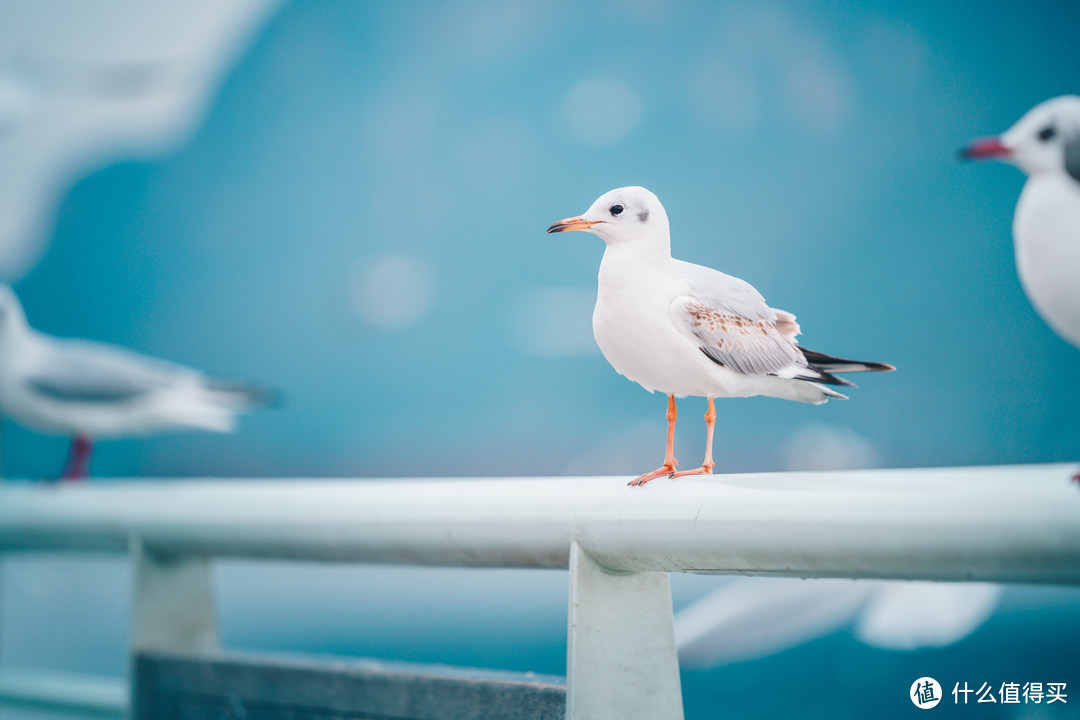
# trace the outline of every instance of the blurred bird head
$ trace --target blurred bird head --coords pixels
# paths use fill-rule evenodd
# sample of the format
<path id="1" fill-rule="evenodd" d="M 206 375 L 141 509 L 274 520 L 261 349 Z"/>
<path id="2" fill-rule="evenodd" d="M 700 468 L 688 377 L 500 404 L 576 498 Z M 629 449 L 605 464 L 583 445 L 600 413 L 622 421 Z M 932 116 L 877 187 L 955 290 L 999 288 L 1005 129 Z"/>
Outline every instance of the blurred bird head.
<path id="1" fill-rule="evenodd" d="M 609 191 L 596 200 L 584 214 L 559 221 L 550 226 L 546 232 L 551 233 L 573 230 L 583 230 L 597 235 L 609 245 L 628 243 L 655 245 L 659 249 L 670 249 L 669 223 L 667 215 L 657 196 L 643 187 L 631 186 Z"/>
<path id="2" fill-rule="evenodd" d="M 1008 130 L 1000 136 L 978 140 L 961 151 L 961 157 L 965 159 L 977 159 L 996 158 L 1012 163 L 1029 175 L 1066 172 L 1080 183 L 1080 96 L 1061 96 L 1036 105 Z"/>

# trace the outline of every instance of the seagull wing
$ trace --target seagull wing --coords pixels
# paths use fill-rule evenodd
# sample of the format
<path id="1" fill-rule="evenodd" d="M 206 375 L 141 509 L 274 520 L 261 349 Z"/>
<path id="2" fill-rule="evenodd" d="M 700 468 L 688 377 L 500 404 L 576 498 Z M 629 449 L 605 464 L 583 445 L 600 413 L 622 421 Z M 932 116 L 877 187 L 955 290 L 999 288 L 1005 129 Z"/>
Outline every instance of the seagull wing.
<path id="1" fill-rule="evenodd" d="M 859 640 L 869 645 L 886 649 L 911 650 L 927 647 L 943 647 L 957 642 L 972 633 L 990 617 L 998 606 L 1003 589 L 1000 585 L 979 583 L 902 582 L 891 582 L 883 585 L 863 610 L 855 626 L 855 633 Z"/>
<path id="2" fill-rule="evenodd" d="M 717 364 L 746 375 L 776 374 L 804 362 L 795 344 L 785 338 L 775 323 L 763 318 L 750 318 L 740 314 L 724 301 L 714 298 L 703 298 L 691 296 L 680 296 L 673 301 L 669 311 L 673 322 L 696 340 L 702 352 Z"/>
<path id="3" fill-rule="evenodd" d="M 675 615 L 674 628 L 680 663 L 685 668 L 707 668 L 766 656 L 829 634 L 849 625 L 872 597 L 881 581 L 825 579 L 797 580 L 786 578 L 738 578 L 683 608 Z"/>
<path id="4" fill-rule="evenodd" d="M 715 363 L 745 375 L 774 375 L 778 377 L 833 385 L 854 386 L 849 382 L 831 373 L 873 370 L 892 370 L 891 366 L 878 363 L 865 363 L 836 358 L 798 347 L 796 339 L 800 329 L 793 314 L 769 307 L 759 292 L 745 281 L 702 266 L 680 262 L 681 273 L 692 293 L 674 298 L 669 310 L 671 321 L 700 346 L 701 351 Z"/>
<path id="5" fill-rule="evenodd" d="M 108 345 L 81 341 L 62 341 L 52 346 L 42 359 L 41 367 L 26 379 L 28 386 L 36 393 L 55 401 L 66 402 L 112 403 L 123 402 L 176 385 L 185 381 L 197 381 L 199 375 L 193 370 Z"/>
<path id="6" fill-rule="evenodd" d="M 711 269 L 687 263 L 680 263 L 681 274 L 691 289 L 691 294 L 676 297 L 668 309 L 672 322 L 697 342 L 701 351 L 717 364 L 746 375 L 776 374 L 794 367 L 805 367 L 806 363 L 793 339 L 799 330 L 793 315 L 770 308 L 760 294 L 749 283 Z"/>

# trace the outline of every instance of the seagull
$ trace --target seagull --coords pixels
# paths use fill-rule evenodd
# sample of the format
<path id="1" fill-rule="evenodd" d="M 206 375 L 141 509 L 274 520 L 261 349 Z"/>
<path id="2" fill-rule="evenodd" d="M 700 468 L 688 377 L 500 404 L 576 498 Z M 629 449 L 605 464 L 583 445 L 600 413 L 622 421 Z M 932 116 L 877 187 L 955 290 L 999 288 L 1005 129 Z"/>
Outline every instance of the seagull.
<path id="1" fill-rule="evenodd" d="M 139 354 L 118 346 L 83 340 L 57 338 L 35 331 L 28 323 L 18 298 L 9 286 L 0 284 L 0 412 L 30 428 L 49 433 L 61 433 L 72 437 L 71 449 L 61 478 L 71 480 L 87 477 L 94 438 L 144 435 L 163 431 L 200 430 L 231 432 L 235 427 L 237 414 L 274 401 L 271 390 L 240 382 L 211 379 L 196 370 Z"/>
<path id="2" fill-rule="evenodd" d="M 1013 235 L 1018 273 L 1027 296 L 1043 320 L 1064 340 L 1080 349 L 1080 96 L 1061 96 L 1036 105 L 1002 135 L 976 141 L 961 151 L 961 157 L 968 159 L 996 158 L 1011 163 L 1028 175 L 1017 204 L 1013 224 Z"/>
<path id="3" fill-rule="evenodd" d="M 944 647 L 960 641 L 984 624 L 998 607 L 1004 587 L 995 584 L 880 580 L 763 578 L 737 578 L 680 610 L 675 616 L 675 637 L 681 668 L 708 668 L 766 656 L 849 627 L 860 642 L 881 649 L 910 651 L 930 647 Z"/>
<path id="4" fill-rule="evenodd" d="M 547 233 L 581 230 L 598 235 L 606 245 L 598 276 L 598 294 L 593 316 L 594 338 L 613 369 L 650 392 L 659 391 L 667 395 L 668 442 L 662 467 L 634 478 L 629 485 L 641 486 L 660 476 L 677 477 L 712 473 L 712 448 L 715 417 L 714 398 L 762 395 L 815 404 L 847 397 L 827 386 L 852 386 L 833 373 L 894 370 L 890 364 L 846 360 L 801 348 L 794 339 L 801 332 L 793 314 L 769 307 L 762 296 L 749 283 L 712 269 L 672 258 L 669 223 L 664 207 L 651 191 L 637 186 L 615 189 L 599 197 L 583 215 L 562 219 L 549 227 Z M 673 450 L 677 396 L 705 396 L 709 401 L 705 418 L 707 429 L 705 458 L 700 468 L 677 472 Z"/>

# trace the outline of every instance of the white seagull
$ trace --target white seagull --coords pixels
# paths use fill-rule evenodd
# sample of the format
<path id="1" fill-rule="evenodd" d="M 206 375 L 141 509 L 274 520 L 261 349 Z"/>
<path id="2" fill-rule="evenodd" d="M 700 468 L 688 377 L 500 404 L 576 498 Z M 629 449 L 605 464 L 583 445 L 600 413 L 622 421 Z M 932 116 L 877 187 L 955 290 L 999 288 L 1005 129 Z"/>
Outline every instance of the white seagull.
<path id="1" fill-rule="evenodd" d="M 1080 96 L 1063 96 L 1048 100 L 1034 107 L 1002 135 L 977 141 L 960 152 L 962 157 L 970 159 L 997 158 L 1014 164 L 1028 176 L 1015 209 L 1013 232 L 1017 269 L 1026 294 L 1044 321 L 1063 339 L 1080 349 Z"/>
<path id="2" fill-rule="evenodd" d="M 196 370 L 141 355 L 117 346 L 76 339 L 58 339 L 30 328 L 18 298 L 9 286 L 0 284 L 0 411 L 27 427 L 49 433 L 61 433 L 72 437 L 71 450 L 62 478 L 75 479 L 86 477 L 94 438 L 144 435 L 157 432 L 195 429 L 230 433 L 235 427 L 237 414 L 274 400 L 271 391 L 244 383 L 211 379 Z"/>
<path id="3" fill-rule="evenodd" d="M 891 365 L 836 358 L 800 347 L 794 339 L 800 330 L 793 314 L 769 307 L 761 295 L 747 282 L 709 268 L 674 259 L 671 255 L 668 217 L 657 196 L 643 187 L 624 187 L 603 194 L 583 215 L 564 219 L 548 227 L 548 233 L 582 229 L 598 236 L 607 244 L 599 271 L 597 300 L 593 316 L 594 337 L 603 354 L 617 372 L 652 392 L 658 390 L 668 395 L 668 434 L 664 465 L 635 479 L 629 485 L 642 485 L 662 475 L 673 477 L 712 473 L 712 446 L 715 415 L 714 398 L 764 395 L 815 404 L 846 397 L 826 385 L 852 385 L 832 373 L 894 370 Z M 673 451 L 674 429 L 677 414 L 675 398 L 690 395 L 708 397 L 706 453 L 701 468 L 677 472 Z"/>
<path id="4" fill-rule="evenodd" d="M 961 583 L 833 579 L 737 578 L 680 610 L 675 616 L 675 636 L 681 668 L 704 668 L 763 657 L 851 626 L 858 641 L 880 649 L 903 650 L 948 646 L 965 638 L 987 621 L 998 605 L 1004 588 L 1000 585 L 967 582 Z"/>

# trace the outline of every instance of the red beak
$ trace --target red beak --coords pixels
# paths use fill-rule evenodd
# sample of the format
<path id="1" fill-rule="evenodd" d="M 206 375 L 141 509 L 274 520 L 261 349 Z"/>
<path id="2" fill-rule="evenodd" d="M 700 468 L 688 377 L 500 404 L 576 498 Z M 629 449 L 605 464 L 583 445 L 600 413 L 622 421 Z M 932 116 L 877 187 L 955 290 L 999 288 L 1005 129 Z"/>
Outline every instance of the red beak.
<path id="1" fill-rule="evenodd" d="M 960 151 L 959 155 L 963 159 L 972 159 L 1005 158 L 1012 155 L 1012 150 L 1008 147 L 1004 145 L 998 137 L 991 137 L 978 140 Z"/>

